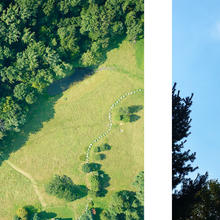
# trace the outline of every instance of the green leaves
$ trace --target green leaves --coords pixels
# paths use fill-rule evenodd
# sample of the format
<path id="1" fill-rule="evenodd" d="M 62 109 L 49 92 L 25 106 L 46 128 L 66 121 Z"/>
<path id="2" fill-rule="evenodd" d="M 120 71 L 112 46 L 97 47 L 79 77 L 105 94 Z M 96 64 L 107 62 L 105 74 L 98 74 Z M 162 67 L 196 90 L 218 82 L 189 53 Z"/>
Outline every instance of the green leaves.
<path id="1" fill-rule="evenodd" d="M 24 124 L 26 120 L 27 108 L 23 108 L 19 105 L 9 96 L 5 97 L 7 98 L 1 98 L 0 101 L 0 121 L 1 121 L 3 125 L 2 124 L 3 131 L 11 130 L 18 131 L 16 132 L 20 131 L 19 127 Z"/>

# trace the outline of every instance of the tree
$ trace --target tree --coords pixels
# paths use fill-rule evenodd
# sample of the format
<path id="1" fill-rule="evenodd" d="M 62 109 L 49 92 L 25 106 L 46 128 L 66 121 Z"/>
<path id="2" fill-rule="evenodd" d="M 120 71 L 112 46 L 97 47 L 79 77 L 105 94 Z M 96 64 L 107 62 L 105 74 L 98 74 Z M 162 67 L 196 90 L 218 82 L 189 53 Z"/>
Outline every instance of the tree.
<path id="1" fill-rule="evenodd" d="M 62 199 L 62 198 L 66 200 L 67 201 L 72 201 L 76 200 L 79 196 L 79 192 L 77 192 L 77 189 L 70 178 L 64 175 L 62 176 L 55 175 L 51 181 L 47 184 L 45 188 L 48 193 Z"/>
<path id="2" fill-rule="evenodd" d="M 104 160 L 106 157 L 106 155 L 104 154 L 95 154 L 94 159 L 97 160 Z"/>
<path id="3" fill-rule="evenodd" d="M 28 111 L 29 105 L 35 103 L 40 95 L 45 92 L 46 88 L 56 80 L 65 77 L 67 73 L 72 72 L 73 65 L 88 66 L 96 66 L 103 62 L 109 49 L 113 47 L 127 34 L 128 40 L 135 40 L 143 37 L 144 8 L 143 0 L 46 0 L 5 0 L 0 2 L 0 111 L 0 139 L 2 140 L 13 131 L 19 131 L 21 126 L 25 123 L 26 115 Z M 11 107 L 16 108 L 2 113 L 2 107 L 8 105 L 4 102 L 10 97 Z M 131 121 L 131 116 L 125 116 L 124 121 Z"/>
<path id="4" fill-rule="evenodd" d="M 95 171 L 96 171 L 100 170 L 101 166 L 100 164 L 96 163 L 86 163 L 84 164 L 83 164 L 82 168 L 83 172 L 88 173 Z"/>
<path id="5" fill-rule="evenodd" d="M 21 218 L 21 220 L 26 220 L 28 215 L 28 213 L 26 209 L 24 208 L 19 208 L 16 213 L 19 218 Z"/>
<path id="6" fill-rule="evenodd" d="M 192 99 L 193 95 L 189 96 L 191 97 L 182 98 L 179 91 L 176 91 L 176 84 L 174 84 L 172 91 L 172 172 L 173 194 L 173 219 L 185 219 L 191 215 L 191 212 L 194 205 L 198 201 L 195 196 L 205 185 L 207 180 L 208 174 L 202 175 L 198 175 L 196 179 L 192 180 L 187 177 L 188 174 L 194 172 L 198 167 L 193 167 L 191 163 L 195 160 L 195 153 L 191 153 L 190 150 L 185 151 L 183 148 L 186 142 L 186 138 L 190 135 L 190 126 L 191 120 L 190 115 L 191 111 Z M 180 186 L 180 189 L 176 188 Z"/>
<path id="7" fill-rule="evenodd" d="M 115 219 L 131 219 L 138 220 L 143 219 L 143 207 L 141 207 L 139 201 L 137 200 L 135 192 L 124 190 L 123 190 L 113 194 L 108 211 L 106 212 L 105 213 L 105 217 L 108 217 L 105 219 Z"/>
<path id="8" fill-rule="evenodd" d="M 26 120 L 27 109 L 23 108 L 15 102 L 11 96 L 8 96 L 5 98 L 0 99 L 0 119 L 2 126 L 1 124 L 1 129 L 4 131 L 12 130 L 17 132 L 20 131 L 20 126 L 24 124 Z"/>
<path id="9" fill-rule="evenodd" d="M 143 206 L 144 204 L 144 171 L 141 171 L 136 177 L 134 182 L 133 184 L 137 189 L 137 196 L 136 196 L 139 201 L 140 201 Z"/>
<path id="10" fill-rule="evenodd" d="M 204 219 L 209 220 L 215 220 L 220 219 L 220 183 L 216 180 L 209 180 L 205 186 L 196 194 L 196 198 L 199 202 L 196 203 L 193 208 L 192 212 L 191 219 L 202 220 Z"/>
<path id="11" fill-rule="evenodd" d="M 33 220 L 41 220 L 41 218 L 40 218 L 38 213 L 35 213 L 33 217 Z"/>

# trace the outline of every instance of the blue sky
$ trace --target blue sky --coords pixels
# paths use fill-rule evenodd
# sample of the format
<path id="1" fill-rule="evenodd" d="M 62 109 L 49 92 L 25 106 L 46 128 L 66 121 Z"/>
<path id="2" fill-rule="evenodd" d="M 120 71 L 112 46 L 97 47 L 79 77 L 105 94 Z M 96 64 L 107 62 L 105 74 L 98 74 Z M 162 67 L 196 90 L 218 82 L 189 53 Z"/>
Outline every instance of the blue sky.
<path id="1" fill-rule="evenodd" d="M 188 139 L 186 146 L 198 155 L 193 165 L 199 165 L 199 171 L 201 174 L 208 170 L 209 178 L 220 178 L 220 0 L 173 0 L 173 82 L 177 82 L 177 87 L 183 96 L 189 95 L 193 92 L 194 94 L 192 110 L 192 122 L 191 135 Z"/>

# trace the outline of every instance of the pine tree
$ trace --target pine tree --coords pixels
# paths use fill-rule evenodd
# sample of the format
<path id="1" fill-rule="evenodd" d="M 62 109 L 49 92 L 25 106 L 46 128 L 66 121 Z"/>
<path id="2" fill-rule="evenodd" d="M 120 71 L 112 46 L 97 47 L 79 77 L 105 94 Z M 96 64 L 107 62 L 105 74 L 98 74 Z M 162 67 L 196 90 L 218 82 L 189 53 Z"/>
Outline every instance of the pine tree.
<path id="1" fill-rule="evenodd" d="M 190 150 L 185 150 L 184 145 L 186 142 L 186 138 L 190 135 L 191 121 L 190 117 L 193 94 L 189 97 L 183 98 L 180 95 L 180 91 L 176 91 L 176 84 L 174 84 L 172 91 L 172 171 L 173 195 L 173 219 L 175 220 L 186 219 L 190 217 L 193 208 L 195 204 L 199 202 L 200 198 L 196 197 L 196 194 L 206 185 L 208 174 L 202 175 L 198 174 L 195 180 L 189 179 L 188 174 L 193 172 L 199 167 L 193 167 L 192 164 L 196 157 L 196 153 L 191 153 Z"/>

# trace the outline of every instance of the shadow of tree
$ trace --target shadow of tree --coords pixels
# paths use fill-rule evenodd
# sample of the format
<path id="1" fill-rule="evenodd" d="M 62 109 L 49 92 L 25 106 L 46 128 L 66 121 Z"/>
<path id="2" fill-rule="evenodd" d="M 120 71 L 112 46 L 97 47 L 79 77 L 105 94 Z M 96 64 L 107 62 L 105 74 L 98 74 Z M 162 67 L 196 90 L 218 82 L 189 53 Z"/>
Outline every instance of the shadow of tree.
<path id="1" fill-rule="evenodd" d="M 71 84 L 75 83 L 73 82 L 78 82 L 83 80 L 84 79 L 88 76 L 90 76 L 94 74 L 94 68 L 90 67 L 77 67 L 79 68 L 75 68 L 74 74 L 71 75 L 62 79 L 58 80 L 49 86 L 47 91 L 49 95 L 53 96 L 61 93 L 69 88 Z"/>
<path id="2" fill-rule="evenodd" d="M 62 91 L 66 90 L 71 83 L 74 82 L 83 80 L 87 76 L 93 74 L 93 70 L 90 68 L 78 68 L 76 73 L 70 76 L 58 81 L 53 83 L 48 89 L 48 92 L 50 95 L 45 94 L 39 97 L 37 102 L 30 106 L 30 110 L 27 117 L 27 121 L 23 127 L 21 127 L 21 131 L 19 133 L 13 132 L 9 132 L 0 142 L 0 152 L 1 150 L 0 159 L 0 165 L 5 160 L 7 160 L 12 152 L 15 152 L 25 144 L 28 139 L 30 135 L 40 131 L 43 126 L 43 122 L 46 122 L 54 118 L 55 111 L 54 110 L 54 106 L 57 101 L 62 95 Z M 54 95 L 56 96 L 49 96 Z"/>
<path id="3" fill-rule="evenodd" d="M 92 67 L 79 67 L 75 68 L 74 74 L 73 74 L 55 82 L 48 87 L 46 93 L 38 98 L 38 100 L 35 104 L 31 105 L 26 124 L 22 127 L 20 133 L 12 132 L 8 132 L 5 136 L 0 142 L 0 167 L 4 160 L 7 160 L 10 156 L 11 153 L 16 151 L 24 145 L 28 139 L 30 134 L 38 132 L 43 126 L 43 122 L 48 121 L 54 117 L 54 105 L 58 99 L 62 96 L 62 92 L 68 89 L 71 84 L 75 82 L 82 81 L 86 77 L 95 73 L 95 69 L 99 66 L 94 66 Z M 120 37 L 112 40 L 111 45 L 107 49 L 102 51 L 102 59 L 101 64 L 106 60 L 107 56 L 106 57 L 107 52 L 115 48 L 118 48 L 120 44 L 125 39 L 125 35 Z M 80 66 L 79 62 L 75 61 L 76 66 Z"/>
<path id="4" fill-rule="evenodd" d="M 75 187 L 78 193 L 78 198 L 76 199 L 80 199 L 88 195 L 88 188 L 84 185 L 76 185 L 73 187 Z"/>
<path id="5" fill-rule="evenodd" d="M 95 207 L 96 213 L 97 214 L 93 215 L 93 220 L 100 220 L 100 215 L 103 210 L 102 208 L 96 208 Z"/>
<path id="6" fill-rule="evenodd" d="M 140 119 L 141 117 L 135 114 L 131 114 L 133 115 L 130 115 L 130 122 L 134 122 Z"/>
<path id="7" fill-rule="evenodd" d="M 27 210 L 28 214 L 28 218 L 32 219 L 34 215 L 34 214 L 38 212 L 37 208 L 33 207 L 35 206 L 27 205 L 29 206 L 25 206 L 23 207 Z"/>
<path id="8" fill-rule="evenodd" d="M 136 113 L 143 109 L 143 105 L 131 105 L 133 106 L 129 106 L 128 109 L 129 113 L 134 114 L 132 113 Z"/>
<path id="9" fill-rule="evenodd" d="M 99 197 L 104 197 L 107 193 L 108 191 L 105 189 L 109 186 L 111 185 L 109 183 L 111 178 L 110 177 L 110 176 L 103 171 L 101 170 L 99 170 L 98 173 L 99 173 L 100 181 L 100 189 L 97 194 Z"/>
<path id="10" fill-rule="evenodd" d="M 38 214 L 41 219 L 44 220 L 45 220 L 56 217 L 58 215 L 56 213 L 43 211 Z"/>
<path id="11" fill-rule="evenodd" d="M 62 93 L 58 95 L 53 97 L 50 97 L 46 95 L 39 97 L 38 101 L 30 107 L 30 109 L 29 113 L 27 117 L 27 123 L 22 127 L 20 132 L 19 133 L 13 132 L 8 133 L 8 134 L 0 143 L 0 149 L 2 153 L 1 155 L 0 166 L 2 162 L 2 161 L 8 159 L 11 153 L 16 151 L 24 145 L 28 139 L 30 135 L 35 133 L 41 130 L 43 126 L 43 122 L 46 122 L 54 118 L 55 111 L 54 110 L 54 106 L 57 101 L 62 95 Z"/>

